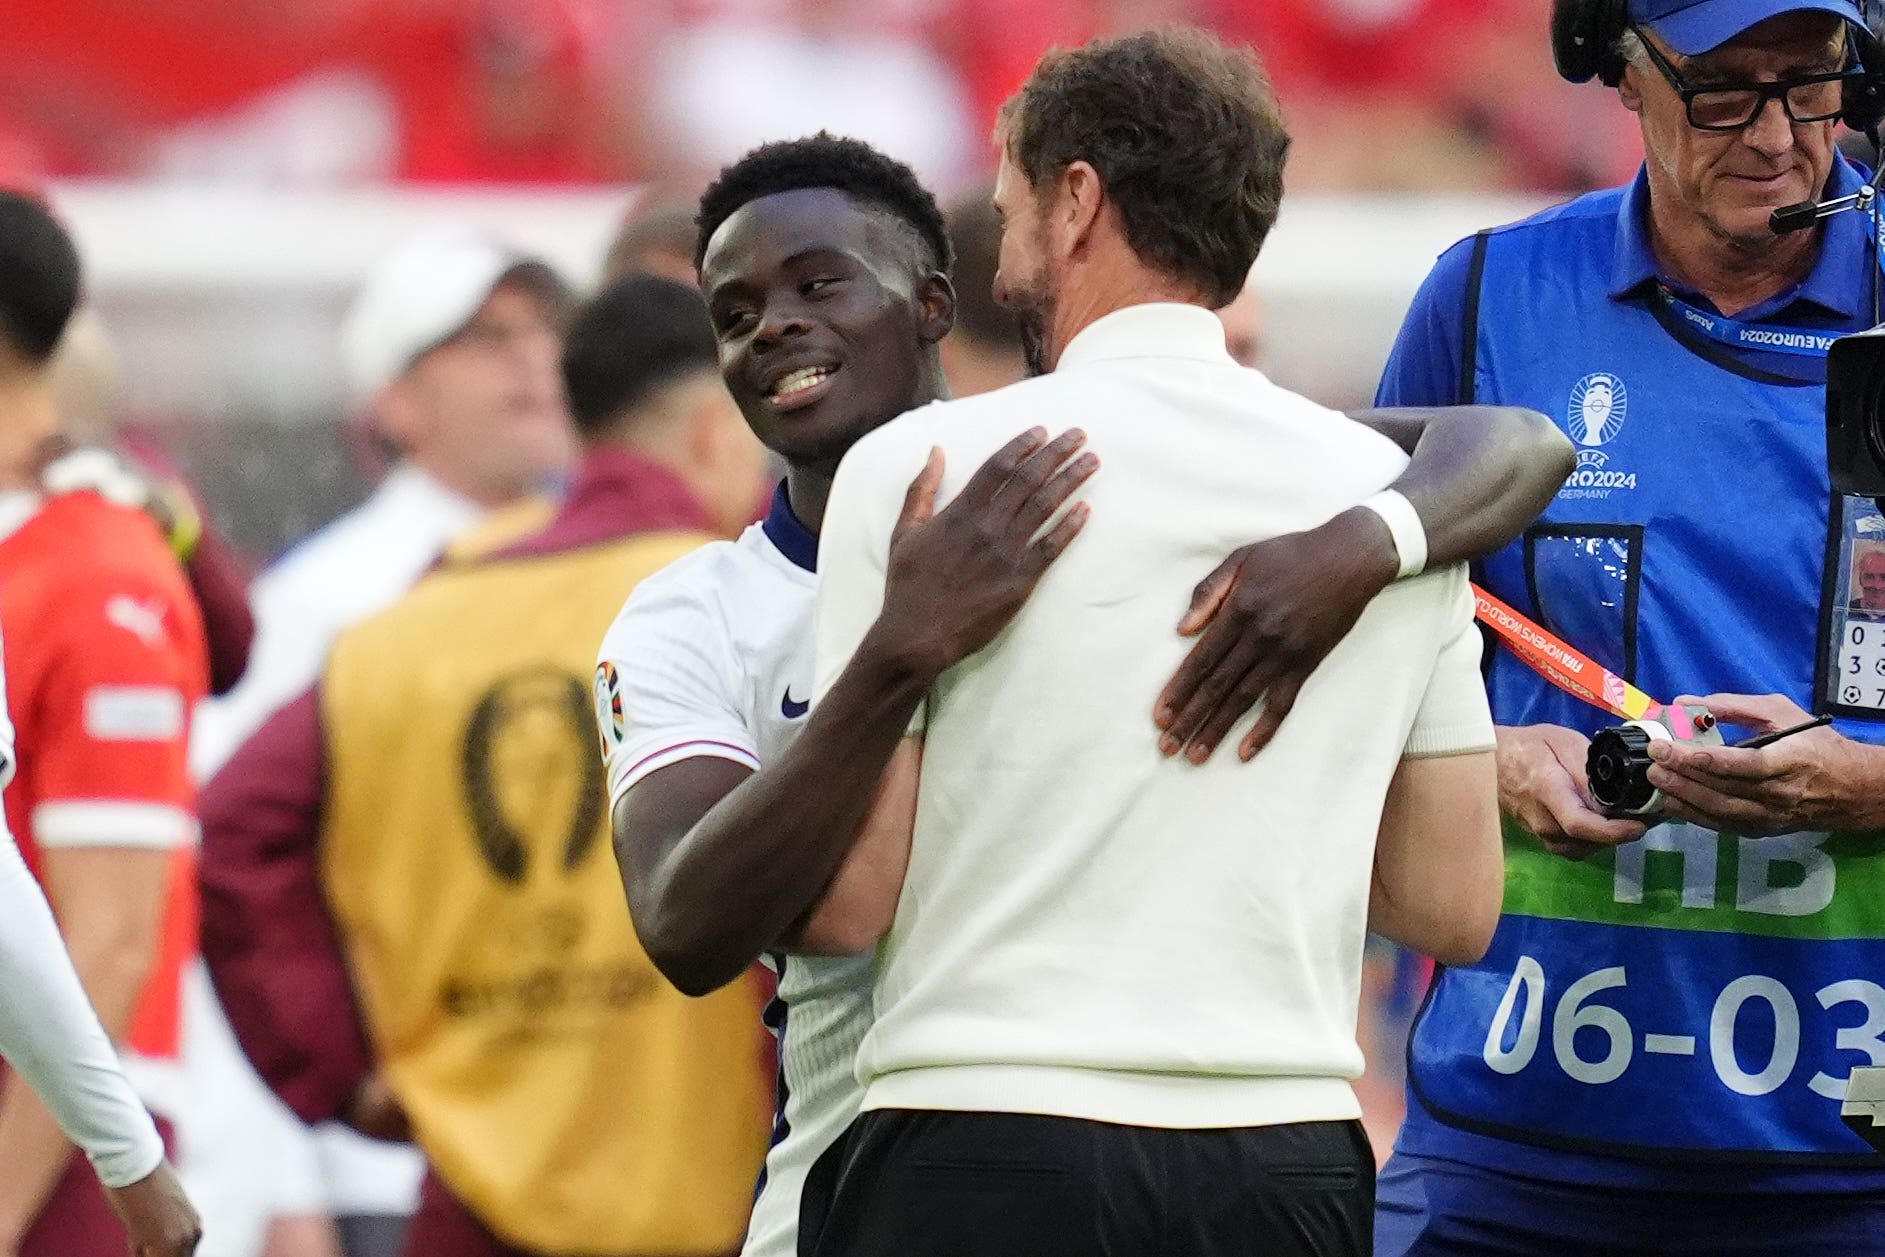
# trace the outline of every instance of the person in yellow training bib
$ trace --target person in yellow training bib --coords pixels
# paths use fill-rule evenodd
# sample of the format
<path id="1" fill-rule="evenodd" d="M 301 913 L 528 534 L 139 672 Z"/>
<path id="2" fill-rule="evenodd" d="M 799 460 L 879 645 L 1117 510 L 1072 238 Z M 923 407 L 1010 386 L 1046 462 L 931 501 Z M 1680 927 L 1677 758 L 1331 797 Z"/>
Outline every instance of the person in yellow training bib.
<path id="1" fill-rule="evenodd" d="M 717 379 L 714 339 L 697 292 L 641 275 L 616 282 L 578 314 L 563 352 L 565 381 L 587 454 L 568 502 L 543 531 L 480 556 L 450 556 L 398 605 L 340 637 L 317 689 L 278 714 L 211 783 L 204 800 L 206 957 L 239 1039 L 262 1076 L 304 1120 L 339 1117 L 368 1134 L 417 1141 L 432 1167 L 405 1249 L 409 1257 L 706 1257 L 738 1248 L 766 1144 L 769 1084 L 755 988 L 743 982 L 691 1001 L 661 977 L 636 941 L 608 845 L 601 765 L 590 715 L 593 646 L 638 581 L 713 537 L 738 532 L 760 492 L 765 459 Z"/>

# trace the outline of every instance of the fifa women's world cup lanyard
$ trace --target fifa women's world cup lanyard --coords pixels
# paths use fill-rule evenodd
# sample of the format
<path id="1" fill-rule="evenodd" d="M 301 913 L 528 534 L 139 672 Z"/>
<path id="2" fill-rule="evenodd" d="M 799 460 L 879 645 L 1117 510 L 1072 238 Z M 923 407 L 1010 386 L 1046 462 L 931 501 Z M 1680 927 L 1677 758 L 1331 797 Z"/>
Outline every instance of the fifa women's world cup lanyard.
<path id="1" fill-rule="evenodd" d="M 1593 798 L 1612 816 L 1651 817 L 1661 812 L 1662 795 L 1647 782 L 1649 744 L 1660 739 L 1707 745 L 1724 744 L 1716 717 L 1701 705 L 1663 704 L 1474 584 L 1477 617 L 1525 663 L 1565 692 L 1617 717 L 1622 723 L 1594 734 L 1585 770 Z M 1822 716 L 1808 722 L 1735 744 L 1747 748 L 1769 745 L 1787 736 L 1830 723 L 1831 717 Z"/>

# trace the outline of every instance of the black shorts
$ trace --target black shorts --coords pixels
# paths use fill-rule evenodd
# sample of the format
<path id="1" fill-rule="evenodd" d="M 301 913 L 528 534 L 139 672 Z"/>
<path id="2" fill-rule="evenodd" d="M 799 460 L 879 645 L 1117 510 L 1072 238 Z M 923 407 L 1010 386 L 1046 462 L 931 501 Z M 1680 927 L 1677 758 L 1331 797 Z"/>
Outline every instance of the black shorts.
<path id="1" fill-rule="evenodd" d="M 1016 1114 L 878 1110 L 865 1113 L 815 1167 L 808 1181 L 801 1214 L 800 1257 L 1366 1257 L 1372 1246 L 1374 1161 L 1365 1135 L 1357 1122 L 1328 1122 L 1213 1130 L 1149 1129 L 1067 1118 Z"/>

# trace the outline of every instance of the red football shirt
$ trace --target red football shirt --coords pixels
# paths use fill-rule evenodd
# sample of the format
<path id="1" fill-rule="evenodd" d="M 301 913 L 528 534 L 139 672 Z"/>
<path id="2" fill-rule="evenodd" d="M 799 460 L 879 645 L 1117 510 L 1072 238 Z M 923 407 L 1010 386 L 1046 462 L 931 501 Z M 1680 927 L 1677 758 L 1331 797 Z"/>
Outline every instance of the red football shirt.
<path id="1" fill-rule="evenodd" d="M 195 799 L 186 756 L 190 716 L 207 689 L 207 658 L 202 621 L 184 575 L 149 518 L 87 492 L 47 499 L 0 542 L 0 629 L 6 644 L 7 701 L 16 733 L 18 772 L 5 794 L 6 821 L 36 874 L 43 851 L 61 846 L 126 847 L 175 851 L 159 961 L 130 1026 L 129 1047 L 146 1056 L 174 1059 L 178 1050 L 180 971 L 196 949 Z"/>

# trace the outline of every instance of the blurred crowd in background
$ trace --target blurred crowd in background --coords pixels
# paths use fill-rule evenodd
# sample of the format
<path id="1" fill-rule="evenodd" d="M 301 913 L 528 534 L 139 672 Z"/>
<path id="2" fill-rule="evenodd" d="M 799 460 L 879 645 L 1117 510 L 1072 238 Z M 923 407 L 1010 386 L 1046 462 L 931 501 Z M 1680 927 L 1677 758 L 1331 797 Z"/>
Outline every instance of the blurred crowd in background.
<path id="1" fill-rule="evenodd" d="M 0 186 L 47 190 L 85 245 L 93 314 L 79 330 L 68 376 L 78 408 L 139 429 L 192 470 L 239 549 L 261 561 L 359 496 L 383 468 L 375 442 L 339 420 L 349 405 L 333 336 L 344 301 L 367 263 L 426 215 L 385 226 L 414 201 L 527 193 L 592 226 L 593 243 L 550 239 L 530 211 L 499 222 L 588 284 L 622 215 L 651 204 L 686 204 L 720 167 L 757 143 L 826 129 L 859 137 L 909 162 L 941 197 L 981 196 L 992 176 L 994 116 L 1044 50 L 1161 22 L 1197 22 L 1257 48 L 1276 81 L 1295 139 L 1287 180 L 1295 206 L 1317 197 L 1374 198 L 1383 207 L 1339 228 L 1342 264 L 1267 290 L 1275 314 L 1304 330 L 1260 359 L 1284 383 L 1334 405 L 1363 402 L 1405 295 L 1455 229 L 1409 224 L 1429 197 L 1503 199 L 1462 217 L 1476 225 L 1630 176 L 1641 153 L 1633 122 L 1606 91 L 1568 86 L 1552 72 L 1546 35 L 1550 0 L 297 0 L 0 0 Z M 305 470 L 292 486 L 272 474 L 286 460 Z M 1379 257 L 1390 236 L 1407 256 Z"/>
<path id="2" fill-rule="evenodd" d="M 1195 22 L 1260 48 L 1286 104 L 1296 140 L 1291 189 L 1579 191 L 1619 180 L 1636 162 L 1635 128 L 1600 99 L 1556 82 L 1542 35 L 1549 0 L 297 0 L 0 0 L 0 173 L 10 181 L 75 175 L 315 188 L 386 181 L 590 183 L 696 181 L 758 141 L 824 127 L 857 135 L 905 158 L 944 194 L 962 188 L 990 167 L 988 137 L 995 112 L 1045 48 L 1162 22 Z"/>

